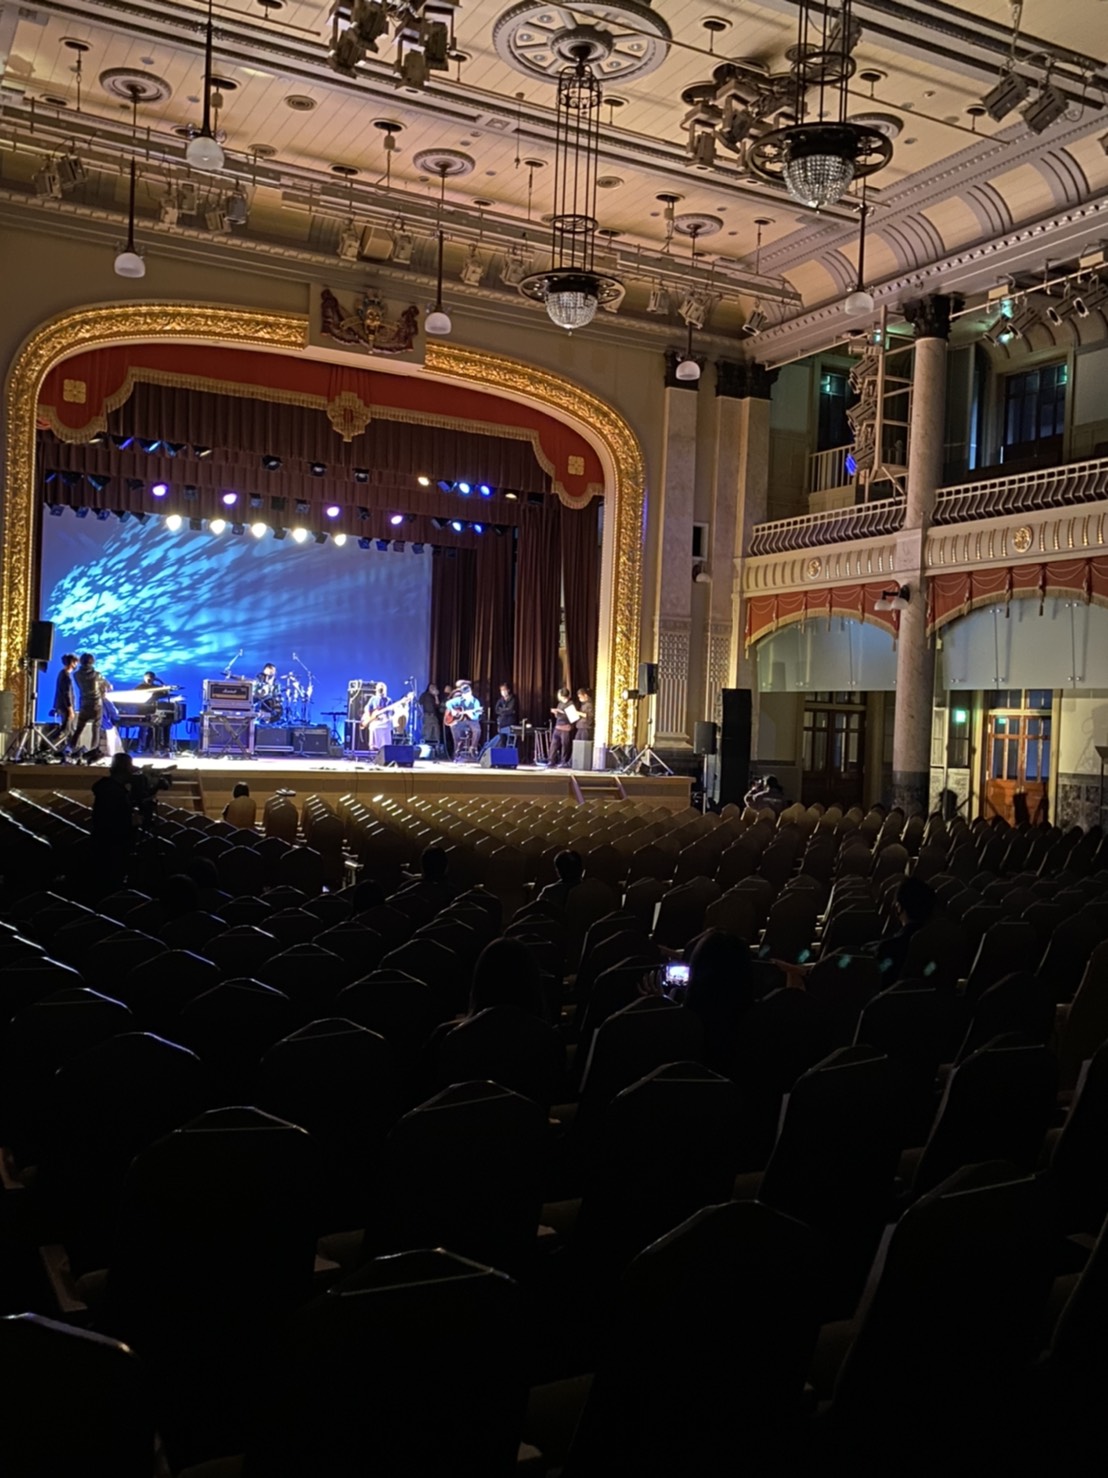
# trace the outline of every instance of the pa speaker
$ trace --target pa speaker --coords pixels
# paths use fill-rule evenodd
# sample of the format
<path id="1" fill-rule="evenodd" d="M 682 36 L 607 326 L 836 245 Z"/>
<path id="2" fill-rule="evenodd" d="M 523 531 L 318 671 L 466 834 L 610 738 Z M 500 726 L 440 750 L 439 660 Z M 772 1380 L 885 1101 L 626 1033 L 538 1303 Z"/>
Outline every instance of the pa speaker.
<path id="1" fill-rule="evenodd" d="M 519 762 L 519 752 L 517 748 L 509 746 L 500 746 L 486 750 L 480 759 L 480 766 L 487 768 L 494 768 L 517 769 Z"/>
<path id="2" fill-rule="evenodd" d="M 34 662 L 48 664 L 53 658 L 54 623 L 47 621 L 37 620 L 30 623 L 27 651 L 27 658 Z"/>
<path id="3" fill-rule="evenodd" d="M 640 692 L 645 695 L 655 695 L 658 690 L 658 664 L 653 662 L 643 662 L 639 664 L 637 685 Z"/>
<path id="4" fill-rule="evenodd" d="M 722 805 L 732 802 L 740 805 L 750 785 L 751 750 L 752 696 L 749 688 L 734 688 L 722 690 L 722 724 L 719 740 L 715 799 Z"/>
<path id="5" fill-rule="evenodd" d="M 701 720 L 695 723 L 693 745 L 694 753 L 703 756 L 710 756 L 717 753 L 717 726 L 713 721 Z"/>
<path id="6" fill-rule="evenodd" d="M 324 726 L 318 727 L 301 727 L 293 730 L 294 746 L 296 753 L 306 755 L 327 755 L 329 751 L 329 730 Z"/>
<path id="7" fill-rule="evenodd" d="M 382 748 L 381 754 L 383 762 L 386 766 L 393 765 L 400 767 L 414 767 L 415 747 L 411 745 L 385 744 Z"/>

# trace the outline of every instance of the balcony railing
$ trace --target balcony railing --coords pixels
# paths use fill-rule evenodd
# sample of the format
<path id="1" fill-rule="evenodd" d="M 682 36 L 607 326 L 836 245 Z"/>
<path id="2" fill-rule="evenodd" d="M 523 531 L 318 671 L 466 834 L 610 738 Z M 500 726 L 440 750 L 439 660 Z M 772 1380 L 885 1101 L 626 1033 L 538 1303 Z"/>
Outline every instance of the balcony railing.
<path id="1" fill-rule="evenodd" d="M 1093 459 L 957 485 L 939 491 L 933 523 L 942 525 L 999 517 L 1051 508 L 1072 506 L 1108 498 L 1108 458 Z"/>
<path id="2" fill-rule="evenodd" d="M 812 453 L 809 458 L 809 493 L 816 493 L 849 486 L 854 483 L 854 474 L 846 469 L 846 459 L 854 450 L 853 443 Z"/>
<path id="3" fill-rule="evenodd" d="M 750 554 L 765 555 L 823 546 L 893 533 L 902 527 L 905 503 L 899 498 L 888 498 L 846 508 L 801 516 L 755 525 L 752 536 Z"/>

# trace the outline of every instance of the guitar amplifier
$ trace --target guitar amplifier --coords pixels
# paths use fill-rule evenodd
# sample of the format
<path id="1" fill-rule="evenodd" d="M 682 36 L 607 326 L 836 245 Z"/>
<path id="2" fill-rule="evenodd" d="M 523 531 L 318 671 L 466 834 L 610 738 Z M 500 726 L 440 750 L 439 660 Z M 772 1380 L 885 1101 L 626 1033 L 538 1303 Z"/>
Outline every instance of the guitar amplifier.
<path id="1" fill-rule="evenodd" d="M 249 680 L 239 679 L 226 679 L 212 680 L 203 681 L 203 708 L 209 712 L 247 713 L 252 711 L 252 684 Z"/>
<path id="2" fill-rule="evenodd" d="M 370 680 L 350 679 L 348 683 L 348 697 L 347 720 L 356 724 L 360 721 L 366 705 L 376 689 L 378 680 Z"/>
<path id="3" fill-rule="evenodd" d="M 279 725 L 262 725 L 256 728 L 255 739 L 255 749 L 257 753 L 290 754 L 294 752 L 294 731 L 288 727 Z"/>
<path id="4" fill-rule="evenodd" d="M 293 736 L 295 752 L 304 755 L 319 755 L 326 756 L 329 752 L 329 730 L 325 725 L 316 727 L 300 727 L 293 730 Z"/>
<path id="5" fill-rule="evenodd" d="M 252 714 L 238 715 L 227 713 L 204 713 L 201 720 L 200 752 L 205 755 L 252 754 L 254 750 L 254 720 Z"/>

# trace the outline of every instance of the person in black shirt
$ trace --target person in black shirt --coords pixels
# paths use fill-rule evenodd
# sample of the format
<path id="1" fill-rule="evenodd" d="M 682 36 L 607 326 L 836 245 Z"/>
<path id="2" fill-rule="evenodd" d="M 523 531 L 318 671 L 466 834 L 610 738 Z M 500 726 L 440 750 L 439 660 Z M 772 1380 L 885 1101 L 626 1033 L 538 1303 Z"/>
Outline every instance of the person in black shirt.
<path id="1" fill-rule="evenodd" d="M 421 713 L 421 741 L 432 749 L 432 758 L 439 758 L 442 753 L 442 727 L 440 690 L 435 684 L 430 683 L 416 701 Z"/>
<path id="2" fill-rule="evenodd" d="M 94 656 L 90 653 L 83 653 L 79 659 L 77 669 L 73 680 L 79 696 L 79 705 L 76 723 L 75 746 L 83 755 L 87 763 L 91 764 L 99 757 L 104 709 L 104 695 L 107 685 L 103 677 L 96 669 Z"/>
<path id="3" fill-rule="evenodd" d="M 53 703 L 50 711 L 57 721 L 57 730 L 55 739 L 67 749 L 74 735 L 79 701 L 73 676 L 78 660 L 76 654 L 68 653 L 62 656 L 62 664 L 57 676 Z"/>
<path id="4" fill-rule="evenodd" d="M 557 704 L 551 711 L 554 717 L 554 730 L 551 739 L 548 767 L 572 767 L 572 739 L 574 728 L 566 712 L 566 706 L 571 703 L 571 692 L 565 687 L 558 689 Z"/>
<path id="5" fill-rule="evenodd" d="M 513 728 L 518 725 L 518 700 L 509 683 L 501 683 L 500 694 L 494 706 L 494 731 L 483 747 L 481 753 L 494 747 L 510 746 L 514 739 Z"/>
<path id="6" fill-rule="evenodd" d="M 594 704 L 592 691 L 586 688 L 578 688 L 577 693 L 577 707 L 580 713 L 575 726 L 575 741 L 591 741 L 593 737 L 594 721 Z"/>
<path id="7" fill-rule="evenodd" d="M 134 775 L 133 759 L 128 753 L 120 752 L 113 757 L 108 773 L 94 784 L 90 832 L 95 866 L 101 882 L 114 887 L 123 886 L 137 822 L 132 784 Z"/>

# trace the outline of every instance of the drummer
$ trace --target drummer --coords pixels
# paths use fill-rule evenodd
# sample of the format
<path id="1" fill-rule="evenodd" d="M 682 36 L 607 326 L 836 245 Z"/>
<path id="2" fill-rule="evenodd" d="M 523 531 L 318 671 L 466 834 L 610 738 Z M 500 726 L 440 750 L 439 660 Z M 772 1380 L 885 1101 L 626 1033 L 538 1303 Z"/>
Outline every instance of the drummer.
<path id="1" fill-rule="evenodd" d="M 271 662 L 265 664 L 254 680 L 252 698 L 256 719 L 262 723 L 279 723 L 282 716 L 282 701 L 276 678 L 276 665 Z"/>

